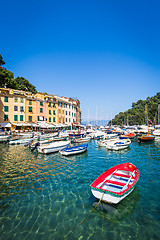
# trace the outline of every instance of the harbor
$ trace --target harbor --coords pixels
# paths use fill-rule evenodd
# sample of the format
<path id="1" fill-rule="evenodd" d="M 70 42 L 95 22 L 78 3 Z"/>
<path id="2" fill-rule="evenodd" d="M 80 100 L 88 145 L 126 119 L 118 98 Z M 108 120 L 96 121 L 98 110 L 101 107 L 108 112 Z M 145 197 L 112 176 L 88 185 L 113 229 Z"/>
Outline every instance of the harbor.
<path id="1" fill-rule="evenodd" d="M 160 143 L 160 138 L 156 136 L 153 141 L 145 143 L 139 143 L 137 135 L 132 141 L 128 148 L 118 151 L 111 151 L 104 147 L 100 147 L 98 143 L 100 140 L 93 138 L 89 141 L 87 151 L 78 155 L 66 156 L 59 154 L 59 152 L 48 154 L 41 154 L 36 151 L 31 151 L 29 147 L 23 145 L 11 145 L 4 143 L 0 144 L 1 160 L 0 159 L 1 179 L 0 206 L 0 233 L 1 239 L 57 239 L 55 240 L 63 239 L 82 221 L 86 218 L 98 203 L 98 199 L 93 196 L 90 185 L 102 172 L 118 164 L 130 162 L 138 168 L 140 176 L 134 191 L 118 204 L 111 204 L 101 201 L 89 218 L 72 233 L 68 237 L 67 239 L 134 239 L 158 239 L 160 234 L 159 207 L 159 201 L 160 167 L 159 163 Z"/>

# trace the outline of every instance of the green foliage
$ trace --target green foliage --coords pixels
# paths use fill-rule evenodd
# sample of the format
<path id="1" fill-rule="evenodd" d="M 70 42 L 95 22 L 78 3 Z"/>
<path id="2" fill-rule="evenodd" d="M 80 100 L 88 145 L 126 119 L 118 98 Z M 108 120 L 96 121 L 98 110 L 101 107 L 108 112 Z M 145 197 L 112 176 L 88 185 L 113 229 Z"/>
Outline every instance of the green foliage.
<path id="1" fill-rule="evenodd" d="M 33 87 L 32 83 L 31 85 L 28 80 L 22 77 L 17 77 L 16 79 L 15 77 L 16 89 L 20 90 L 27 91 L 34 93 L 36 93 L 36 89 L 34 85 Z"/>
<path id="2" fill-rule="evenodd" d="M 12 88 L 14 89 L 16 86 L 13 74 L 12 72 L 6 69 L 0 67 L 0 87 L 3 88 L 3 87 Z"/>
<path id="3" fill-rule="evenodd" d="M 0 54 L 0 66 L 5 64 L 5 61 L 4 63 L 3 58 Z"/>
<path id="4" fill-rule="evenodd" d="M 139 100 L 135 103 L 132 103 L 132 108 L 124 112 L 125 113 L 121 112 L 115 116 L 115 118 L 110 121 L 109 123 L 110 125 L 112 121 L 113 126 L 114 125 L 126 125 L 127 123 L 130 125 L 137 125 L 146 124 L 145 110 L 145 106 L 147 105 L 148 113 L 148 119 L 149 119 L 155 124 L 157 124 L 158 120 L 158 105 L 160 105 L 160 92 L 155 95 L 156 96 L 151 97 L 147 97 L 147 99 L 145 100 Z"/>
<path id="5" fill-rule="evenodd" d="M 20 77 L 14 78 L 14 74 L 10 71 L 5 68 L 1 67 L 0 68 L 0 87 L 3 88 L 3 87 L 15 89 L 19 90 L 28 91 L 34 93 L 36 93 L 36 87 L 30 83 L 29 82 L 28 80 L 22 77 Z M 3 59 L 1 55 L 0 56 L 0 66 L 6 63 L 1 59 Z"/>

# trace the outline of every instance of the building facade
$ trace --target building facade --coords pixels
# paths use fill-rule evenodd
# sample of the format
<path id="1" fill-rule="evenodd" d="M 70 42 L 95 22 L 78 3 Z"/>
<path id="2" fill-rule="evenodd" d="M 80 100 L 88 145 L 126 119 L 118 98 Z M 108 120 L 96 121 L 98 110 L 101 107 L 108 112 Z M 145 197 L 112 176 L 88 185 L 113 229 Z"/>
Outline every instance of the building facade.
<path id="1" fill-rule="evenodd" d="M 36 94 L 19 90 L 12 89 L 6 88 L 0 88 L 0 127 L 6 126 L 7 123 L 12 125 L 12 130 L 17 126 L 24 126 L 28 123 L 30 127 L 32 124 L 41 122 L 45 122 L 49 124 L 63 124 L 67 125 L 76 124 L 81 124 L 81 116 L 80 103 L 78 99 L 74 99 L 65 97 L 59 97 L 58 95 L 46 94 L 37 92 Z"/>

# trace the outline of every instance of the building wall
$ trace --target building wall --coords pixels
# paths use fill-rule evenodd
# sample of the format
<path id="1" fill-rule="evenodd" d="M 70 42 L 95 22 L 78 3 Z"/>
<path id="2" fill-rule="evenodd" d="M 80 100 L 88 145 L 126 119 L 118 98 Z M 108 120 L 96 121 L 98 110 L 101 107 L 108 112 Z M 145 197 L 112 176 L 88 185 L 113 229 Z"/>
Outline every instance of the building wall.
<path id="1" fill-rule="evenodd" d="M 22 123 L 27 122 L 31 123 L 29 122 L 45 121 L 52 124 L 56 123 L 73 124 L 71 123 L 81 124 L 81 117 L 80 104 L 79 100 L 74 100 L 70 98 L 64 97 L 59 97 L 58 95 L 46 94 L 39 93 L 33 94 L 31 92 L 27 92 L 19 90 L 10 89 L 4 88 L 0 88 L 0 122 Z"/>

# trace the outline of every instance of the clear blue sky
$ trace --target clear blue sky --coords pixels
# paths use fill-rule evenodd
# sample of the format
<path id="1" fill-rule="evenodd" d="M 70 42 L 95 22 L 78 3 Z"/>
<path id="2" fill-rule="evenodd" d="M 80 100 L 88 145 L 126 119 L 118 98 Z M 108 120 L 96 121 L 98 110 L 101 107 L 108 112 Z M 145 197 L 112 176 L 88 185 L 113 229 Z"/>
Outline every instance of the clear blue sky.
<path id="1" fill-rule="evenodd" d="M 24 77 L 30 81 L 35 86 L 38 91 L 56 94 L 60 96 L 72 97 L 76 97 L 81 101 L 82 120 L 105 119 L 109 119 L 120 112 L 131 108 L 132 103 L 140 99 L 144 100 L 149 96 L 154 96 L 160 90 L 160 0 L 149 1 L 112 0 L 48 0 L 44 1 L 38 0 L 30 0 L 18 1 L 6 0 L 1 2 L 1 20 L 0 53 L 6 63 L 5 67 L 13 72 L 15 77 L 20 76 Z"/>

